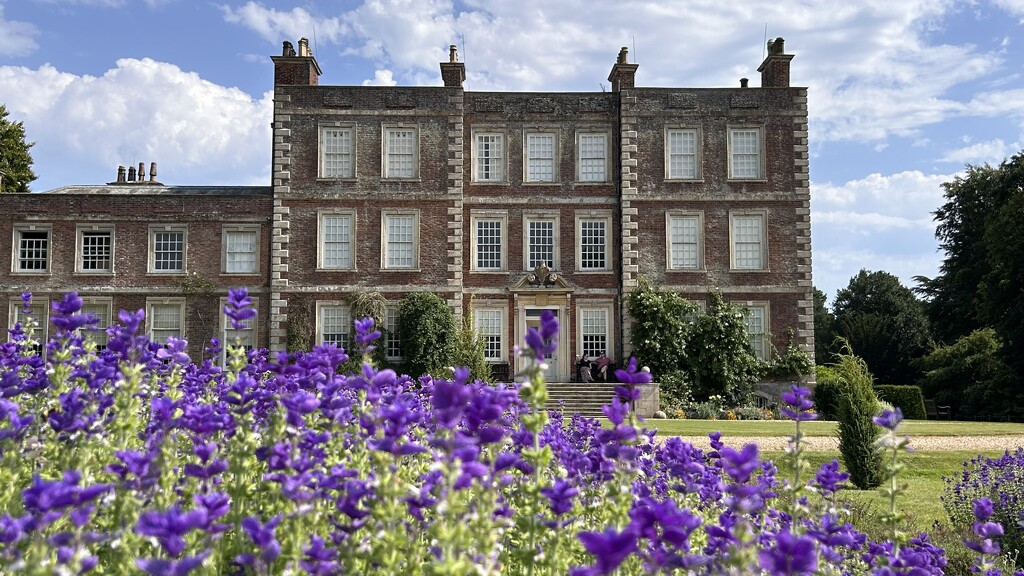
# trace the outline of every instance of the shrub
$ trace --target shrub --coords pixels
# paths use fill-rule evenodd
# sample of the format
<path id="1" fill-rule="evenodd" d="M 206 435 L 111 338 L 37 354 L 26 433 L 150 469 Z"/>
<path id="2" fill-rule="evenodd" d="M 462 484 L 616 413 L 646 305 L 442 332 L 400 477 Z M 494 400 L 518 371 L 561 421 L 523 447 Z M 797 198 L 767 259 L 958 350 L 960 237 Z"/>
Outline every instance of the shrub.
<path id="1" fill-rule="evenodd" d="M 677 409 L 684 409 L 692 404 L 692 399 L 690 386 L 686 379 L 685 373 L 679 370 L 674 370 L 667 373 L 660 378 L 659 389 L 661 408 L 670 413 Z"/>
<path id="2" fill-rule="evenodd" d="M 456 344 L 456 325 L 453 313 L 447 303 L 436 294 L 424 292 L 411 293 L 400 301 L 398 312 L 399 329 L 410 375 L 416 377 L 426 374 L 448 374 L 454 364 L 454 356 Z"/>
<path id="3" fill-rule="evenodd" d="M 1024 448 L 1017 448 L 1015 452 L 1006 451 L 1000 458 L 978 457 L 964 463 L 963 472 L 957 477 L 943 479 L 946 483 L 942 497 L 943 506 L 953 526 L 965 532 L 970 530 L 975 520 L 972 504 L 978 498 L 989 498 L 994 505 L 991 521 L 1001 523 L 1005 532 L 1001 542 L 1005 551 L 1024 551 L 1024 513 Z M 1024 553 L 1018 553 L 1014 559 L 1019 567 L 1024 567 Z"/>
<path id="4" fill-rule="evenodd" d="M 850 475 L 851 482 L 861 490 L 877 488 L 882 480 L 881 454 L 875 450 L 875 440 L 880 436 L 880 430 L 872 420 L 878 406 L 878 400 L 873 391 L 873 379 L 864 360 L 853 355 L 847 346 L 844 352 L 835 355 L 837 362 L 832 366 L 846 385 L 838 397 L 837 408 L 839 439 L 839 446 L 843 462 Z"/>
<path id="5" fill-rule="evenodd" d="M 787 345 L 784 352 L 780 355 L 776 349 L 772 346 L 772 360 L 766 368 L 766 375 L 777 378 L 794 377 L 798 378 L 811 373 L 815 365 L 809 353 L 801 347 L 794 343 L 795 332 L 791 326 L 787 331 Z"/>
<path id="6" fill-rule="evenodd" d="M 816 369 L 817 382 L 813 391 L 813 396 L 816 410 L 823 419 L 832 420 L 837 419 L 838 407 L 838 399 L 844 392 L 846 384 L 833 367 L 818 365 Z"/>
<path id="7" fill-rule="evenodd" d="M 923 420 L 927 418 L 923 395 L 919 387 L 911 385 L 877 385 L 875 389 L 876 394 L 880 399 L 888 402 L 894 406 L 900 408 L 905 418 L 908 419 Z"/>
<path id="8" fill-rule="evenodd" d="M 464 315 L 461 327 L 459 331 L 453 361 L 454 366 L 463 366 L 469 368 L 471 379 L 489 382 L 493 380 L 490 366 L 485 359 L 485 343 L 475 328 L 472 312 Z"/>
<path id="9" fill-rule="evenodd" d="M 760 408 L 750 405 L 738 407 L 733 410 L 738 420 L 769 420 L 773 419 L 774 415 L 770 409 L 766 408 Z"/>

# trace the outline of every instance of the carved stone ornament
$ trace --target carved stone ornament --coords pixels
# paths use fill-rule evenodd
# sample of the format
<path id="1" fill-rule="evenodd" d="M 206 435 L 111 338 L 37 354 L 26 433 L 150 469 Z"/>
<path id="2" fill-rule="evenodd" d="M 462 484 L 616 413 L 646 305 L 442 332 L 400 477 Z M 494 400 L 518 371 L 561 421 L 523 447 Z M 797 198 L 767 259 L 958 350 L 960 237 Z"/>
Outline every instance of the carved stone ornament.
<path id="1" fill-rule="evenodd" d="M 534 270 L 528 277 L 528 282 L 532 285 L 542 287 L 553 286 L 558 280 L 558 275 L 552 272 L 546 264 L 542 262 L 536 266 Z"/>

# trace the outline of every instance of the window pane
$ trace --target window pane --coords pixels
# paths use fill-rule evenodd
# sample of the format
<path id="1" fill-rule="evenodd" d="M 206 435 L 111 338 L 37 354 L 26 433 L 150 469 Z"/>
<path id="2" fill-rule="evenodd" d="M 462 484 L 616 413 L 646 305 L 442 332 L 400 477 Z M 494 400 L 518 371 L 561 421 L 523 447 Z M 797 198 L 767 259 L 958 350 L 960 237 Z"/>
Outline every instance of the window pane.
<path id="1" fill-rule="evenodd" d="M 112 233 L 108 231 L 83 231 L 81 235 L 81 270 L 95 272 L 110 272 L 112 268 Z"/>
<path id="2" fill-rule="evenodd" d="M 322 176 L 332 178 L 353 176 L 352 148 L 352 131 L 348 129 L 325 128 L 322 132 L 321 148 L 322 154 Z"/>
<path id="3" fill-rule="evenodd" d="M 607 354 L 608 332 L 607 311 L 603 309 L 580 309 L 580 316 L 582 351 L 592 359 L 596 358 L 602 354 Z"/>
<path id="4" fill-rule="evenodd" d="M 671 260 L 670 267 L 674 269 L 695 269 L 699 267 L 699 247 L 698 218 L 694 216 L 685 216 L 683 217 L 671 217 L 670 223 Z"/>
<path id="5" fill-rule="evenodd" d="M 676 179 L 691 179 L 696 178 L 696 131 L 690 130 L 671 130 L 669 134 L 669 178 Z"/>
<path id="6" fill-rule="evenodd" d="M 750 307 L 745 309 L 746 313 L 745 318 L 750 346 L 754 351 L 756 356 L 762 360 L 766 358 L 765 343 L 766 330 L 765 321 L 765 309 L 762 307 Z"/>
<path id="7" fill-rule="evenodd" d="M 415 266 L 414 251 L 414 229 L 415 217 L 410 215 L 387 216 L 387 268 L 402 269 L 411 269 Z"/>
<path id="8" fill-rule="evenodd" d="M 348 347 L 349 343 L 349 336 L 354 325 L 351 320 L 349 310 L 347 306 L 324 306 L 320 308 L 320 324 L 321 336 L 320 341 L 323 343 L 333 343 L 341 347 Z"/>
<path id="9" fill-rule="evenodd" d="M 606 180 L 606 137 L 601 134 L 582 134 L 579 139 L 579 180 L 583 182 L 602 182 Z"/>
<path id="10" fill-rule="evenodd" d="M 477 330 L 479 337 L 484 341 L 484 355 L 485 359 L 493 361 L 502 361 L 502 311 L 493 309 L 481 309 L 474 312 L 475 329 Z"/>
<path id="11" fill-rule="evenodd" d="M 153 232 L 154 250 L 154 270 L 159 271 L 183 271 L 183 260 L 184 232 Z"/>
<path id="12" fill-rule="evenodd" d="M 352 262 L 352 217 L 348 215 L 324 215 L 322 219 L 322 227 L 321 236 L 323 244 L 322 249 L 323 268 L 349 269 L 353 267 Z"/>
<path id="13" fill-rule="evenodd" d="M 528 239 L 529 243 L 528 250 L 528 268 L 532 269 L 542 263 L 547 265 L 550 268 L 554 268 L 553 264 L 554 244 L 554 221 L 548 220 L 541 220 L 528 222 Z"/>
<path id="14" fill-rule="evenodd" d="M 758 130 L 732 130 L 730 135 L 732 154 L 732 178 L 760 178 L 760 163 L 759 159 L 760 139 Z"/>
<path id="15" fill-rule="evenodd" d="M 23 271 L 46 271 L 48 267 L 49 235 L 49 231 L 26 231 L 19 232 L 18 270 Z"/>
<path id="16" fill-rule="evenodd" d="M 228 231 L 226 239 L 226 273 L 257 273 L 256 253 L 257 233 L 253 231 Z"/>
<path id="17" fill-rule="evenodd" d="M 763 252 L 763 218 L 759 215 L 753 216 L 734 216 L 733 221 L 733 240 L 734 264 L 736 269 L 764 269 Z"/>
<path id="18" fill-rule="evenodd" d="M 554 163 L 554 135 L 548 134 L 531 134 L 527 136 L 528 181 L 537 182 L 550 182 L 554 181 L 553 167 Z"/>
<path id="19" fill-rule="evenodd" d="M 602 220 L 585 220 L 580 222 L 580 246 L 581 250 L 580 267 L 585 270 L 606 270 L 606 255 L 605 251 L 606 233 L 606 222 Z"/>
<path id="20" fill-rule="evenodd" d="M 386 178 L 412 178 L 416 176 L 415 165 L 415 129 L 388 129 L 387 134 L 387 142 L 386 146 L 387 164 Z"/>
<path id="21" fill-rule="evenodd" d="M 182 307 L 178 304 L 155 304 L 150 307 L 151 316 L 150 317 L 150 332 L 152 341 L 163 344 L 169 336 L 182 337 Z"/>
<path id="22" fill-rule="evenodd" d="M 499 134 L 478 134 L 477 138 L 476 157 L 477 180 L 483 182 L 499 182 L 504 179 L 503 144 L 503 137 Z"/>
<path id="23" fill-rule="evenodd" d="M 476 225 L 477 269 L 486 270 L 498 270 L 502 268 L 501 256 L 502 230 L 502 220 L 477 220 Z"/>
<path id="24" fill-rule="evenodd" d="M 384 317 L 385 326 L 386 358 L 394 360 L 400 359 L 404 357 L 402 347 L 401 338 L 398 329 L 398 311 L 397 306 L 388 306 L 385 311 L 385 319 Z"/>

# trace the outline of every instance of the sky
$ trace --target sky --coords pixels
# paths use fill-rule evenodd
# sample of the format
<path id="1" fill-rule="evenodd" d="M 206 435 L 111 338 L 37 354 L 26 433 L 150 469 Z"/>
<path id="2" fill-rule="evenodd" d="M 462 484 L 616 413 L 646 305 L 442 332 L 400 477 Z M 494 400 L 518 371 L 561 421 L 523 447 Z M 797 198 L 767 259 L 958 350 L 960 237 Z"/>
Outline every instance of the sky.
<path id="1" fill-rule="evenodd" d="M 281 42 L 308 36 L 327 85 L 441 85 L 438 63 L 448 59 L 448 44 L 457 43 L 470 90 L 593 91 L 607 88 L 606 78 L 620 47 L 629 46 L 638 86 L 736 87 L 742 76 L 758 87 L 765 38 L 784 37 L 792 60 L 791 85 L 808 87 L 814 285 L 833 297 L 860 269 L 888 271 L 913 288 L 915 276 L 935 277 L 943 257 L 934 235 L 933 211 L 943 203 L 943 184 L 963 173 L 966 165 L 998 164 L 1024 147 L 1024 0 L 659 0 L 312 0 L 292 2 L 192 0 L 0 0 L 0 97 L 13 119 L 24 123 L 39 179 L 31 185 L 35 191 L 115 180 L 117 166 L 158 161 L 158 179 L 167 184 L 269 185 L 273 67 L 269 56 L 280 54 Z"/>

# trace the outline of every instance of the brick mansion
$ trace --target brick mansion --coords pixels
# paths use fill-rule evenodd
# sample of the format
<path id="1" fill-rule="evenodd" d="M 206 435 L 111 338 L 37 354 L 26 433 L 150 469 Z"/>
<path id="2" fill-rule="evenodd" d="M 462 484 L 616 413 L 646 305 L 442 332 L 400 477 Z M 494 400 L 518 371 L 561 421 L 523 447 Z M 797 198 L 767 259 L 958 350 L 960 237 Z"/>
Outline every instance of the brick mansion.
<path id="1" fill-rule="evenodd" d="M 624 47 L 610 69 L 608 92 L 480 92 L 463 89 L 466 72 L 454 45 L 439 70 L 444 85 L 427 87 L 321 86 L 321 68 L 304 38 L 274 57 L 271 181 L 264 186 L 177 186 L 159 181 L 155 165 L 122 168 L 108 184 L 64 186 L 44 193 L 0 195 L 0 294 L 11 324 L 22 319 L 21 292 L 35 295 L 30 313 L 45 325 L 51 301 L 74 289 L 105 325 L 117 320 L 118 309 L 146 310 L 145 328 L 153 338 L 186 337 L 194 359 L 210 338 L 241 338 L 251 345 L 283 351 L 290 341 L 347 342 L 353 329 L 349 300 L 355 293 L 380 292 L 388 301 L 387 328 L 395 329 L 397 304 L 409 292 L 438 293 L 460 318 L 471 311 L 489 362 L 517 370 L 513 347 L 548 309 L 560 319 L 559 347 L 549 363 L 552 381 L 569 381 L 581 352 L 622 360 L 631 350 L 631 321 L 624 297 L 643 279 L 700 303 L 715 293 L 746 310 L 750 342 L 761 357 L 786 346 L 788 333 L 813 356 L 813 314 L 806 88 L 790 87 L 790 60 L 781 38 L 769 43 L 756 88 L 743 79 L 728 88 L 637 87 L 636 69 Z M 247 286 L 259 313 L 244 331 L 234 332 L 221 311 L 229 287 Z M 401 357 L 401 334 L 384 343 L 389 358 Z"/>

